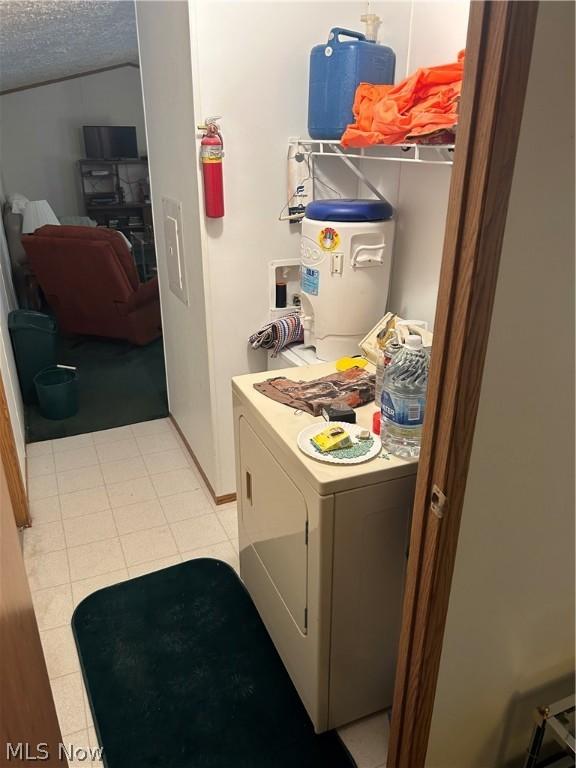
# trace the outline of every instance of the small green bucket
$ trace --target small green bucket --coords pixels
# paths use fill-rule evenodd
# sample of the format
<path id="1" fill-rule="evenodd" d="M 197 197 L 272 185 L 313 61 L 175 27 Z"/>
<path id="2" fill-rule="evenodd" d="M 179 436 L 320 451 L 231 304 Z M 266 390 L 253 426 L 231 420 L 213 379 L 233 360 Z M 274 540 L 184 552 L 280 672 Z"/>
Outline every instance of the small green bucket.
<path id="1" fill-rule="evenodd" d="M 34 382 L 41 413 L 46 419 L 58 420 L 68 418 L 75 415 L 78 410 L 78 372 L 74 369 L 55 366 L 51 366 L 42 370 L 34 378 Z"/>

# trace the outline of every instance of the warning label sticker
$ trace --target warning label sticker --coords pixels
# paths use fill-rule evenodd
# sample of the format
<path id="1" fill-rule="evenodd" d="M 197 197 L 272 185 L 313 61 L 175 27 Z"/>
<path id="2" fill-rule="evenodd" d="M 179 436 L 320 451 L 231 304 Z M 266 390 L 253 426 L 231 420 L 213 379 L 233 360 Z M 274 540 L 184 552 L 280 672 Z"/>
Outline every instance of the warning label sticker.
<path id="1" fill-rule="evenodd" d="M 319 278 L 320 274 L 319 270 L 309 267 L 301 266 L 301 290 L 306 294 L 317 296 L 319 291 Z"/>

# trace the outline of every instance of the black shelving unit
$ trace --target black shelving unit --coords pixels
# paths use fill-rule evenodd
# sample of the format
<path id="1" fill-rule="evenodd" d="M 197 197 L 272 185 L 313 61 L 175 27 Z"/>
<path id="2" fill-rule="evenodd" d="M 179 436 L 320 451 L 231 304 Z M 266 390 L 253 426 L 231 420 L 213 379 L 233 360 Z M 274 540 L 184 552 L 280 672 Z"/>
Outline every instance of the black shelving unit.
<path id="1" fill-rule="evenodd" d="M 152 238 L 152 215 L 149 195 L 148 164 L 147 159 L 130 159 L 102 160 L 84 159 L 79 161 L 79 171 L 85 214 L 97 221 L 98 225 L 116 229 L 122 232 L 128 237 L 134 233 L 145 234 Z"/>

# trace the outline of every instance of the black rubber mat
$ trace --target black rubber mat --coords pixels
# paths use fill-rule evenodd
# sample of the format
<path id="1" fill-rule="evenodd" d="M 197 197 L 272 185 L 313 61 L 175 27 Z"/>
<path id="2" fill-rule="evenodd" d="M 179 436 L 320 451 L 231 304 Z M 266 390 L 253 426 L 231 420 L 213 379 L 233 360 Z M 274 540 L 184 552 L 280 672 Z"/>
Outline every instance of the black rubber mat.
<path id="1" fill-rule="evenodd" d="M 356 765 L 336 733 L 316 735 L 306 712 L 247 591 L 232 568 L 219 560 L 197 559 L 103 589 L 89 596 L 76 608 L 72 623 L 96 728 L 108 768 L 308 768 L 352 768 Z"/>

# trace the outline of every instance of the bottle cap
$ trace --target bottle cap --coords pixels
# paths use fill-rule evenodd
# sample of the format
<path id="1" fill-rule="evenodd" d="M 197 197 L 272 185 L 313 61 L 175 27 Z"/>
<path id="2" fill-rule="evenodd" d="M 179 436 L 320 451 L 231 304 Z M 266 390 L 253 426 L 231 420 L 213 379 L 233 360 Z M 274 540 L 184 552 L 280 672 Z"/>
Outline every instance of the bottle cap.
<path id="1" fill-rule="evenodd" d="M 416 350 L 422 348 L 422 339 L 419 335 L 411 334 L 406 337 L 405 344 L 407 348 Z"/>

